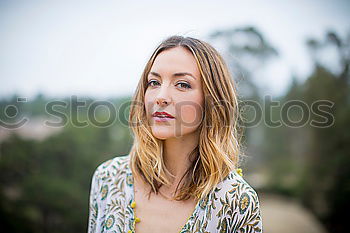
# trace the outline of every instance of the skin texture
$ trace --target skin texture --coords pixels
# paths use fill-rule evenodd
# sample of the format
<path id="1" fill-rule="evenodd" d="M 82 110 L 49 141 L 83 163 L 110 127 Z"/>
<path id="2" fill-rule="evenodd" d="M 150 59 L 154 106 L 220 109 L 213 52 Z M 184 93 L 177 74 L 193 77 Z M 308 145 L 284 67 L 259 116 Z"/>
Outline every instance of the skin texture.
<path id="1" fill-rule="evenodd" d="M 193 211 L 196 203 L 193 198 L 185 201 L 175 201 L 170 199 L 175 193 L 176 186 L 189 165 L 188 155 L 198 144 L 198 138 L 199 134 L 198 127 L 202 120 L 204 96 L 203 96 L 201 75 L 195 59 L 191 52 L 182 47 L 176 47 L 162 52 L 156 57 L 148 77 L 148 85 L 145 95 L 145 103 L 147 116 L 154 136 L 159 139 L 164 140 L 164 157 L 166 166 L 174 176 L 173 182 L 171 186 L 162 186 L 159 191 L 161 195 L 156 195 L 152 194 L 148 200 L 147 195 L 150 187 L 145 186 L 142 181 L 135 180 L 135 198 L 137 205 L 136 213 L 142 221 L 136 224 L 136 232 L 146 233 L 171 232 L 178 232 L 186 222 Z M 156 111 L 165 111 L 176 118 L 167 122 L 155 122 L 152 114 Z M 173 76 L 177 73 L 190 73 L 193 77 L 186 75 Z"/>
<path id="2" fill-rule="evenodd" d="M 152 133 L 156 138 L 164 140 L 164 154 L 167 167 L 176 177 L 174 183 L 180 178 L 190 164 L 188 160 L 188 153 L 198 145 L 198 136 L 199 134 L 198 127 L 202 121 L 204 97 L 202 87 L 202 79 L 199 68 L 193 55 L 190 51 L 182 47 L 176 47 L 161 52 L 156 58 L 149 73 L 148 80 L 148 86 L 145 93 L 145 103 L 147 116 L 152 129 Z M 176 118 L 166 122 L 156 122 L 152 116 L 155 111 L 165 111 Z M 173 75 L 177 73 L 191 73 L 193 77 L 189 75 Z"/>
<path id="3" fill-rule="evenodd" d="M 203 101 L 203 97 L 200 72 L 197 66 L 196 61 L 191 52 L 181 47 L 177 47 L 172 49 L 164 51 L 157 56 L 152 67 L 147 81 L 155 80 L 149 84 L 145 94 L 146 109 L 152 128 L 152 132 L 158 139 L 167 139 L 173 137 L 183 137 L 195 131 L 200 123 Z M 171 121 L 164 123 L 155 123 L 151 115 L 156 110 L 164 110 L 174 116 L 176 121 Z M 184 73 L 184 72 L 192 74 L 194 78 L 189 75 L 179 76 L 172 76 L 176 73 Z M 156 76 L 152 73 L 158 73 L 161 77 Z"/>

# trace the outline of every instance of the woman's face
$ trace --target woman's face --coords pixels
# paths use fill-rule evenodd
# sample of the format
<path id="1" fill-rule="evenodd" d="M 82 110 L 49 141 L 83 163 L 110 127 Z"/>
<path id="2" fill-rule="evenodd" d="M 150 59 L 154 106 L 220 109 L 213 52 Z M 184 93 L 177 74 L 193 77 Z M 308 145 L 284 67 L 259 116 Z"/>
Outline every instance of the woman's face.
<path id="1" fill-rule="evenodd" d="M 161 52 L 156 58 L 147 77 L 147 85 L 145 95 L 145 105 L 148 121 L 151 127 L 153 135 L 159 139 L 165 139 L 173 137 L 181 137 L 187 135 L 196 131 L 202 120 L 204 98 L 202 88 L 201 77 L 200 72 L 195 59 L 191 52 L 182 47 L 176 47 Z M 166 112 L 174 118 L 163 118 L 163 116 L 157 117 L 153 115 L 156 112 Z"/>

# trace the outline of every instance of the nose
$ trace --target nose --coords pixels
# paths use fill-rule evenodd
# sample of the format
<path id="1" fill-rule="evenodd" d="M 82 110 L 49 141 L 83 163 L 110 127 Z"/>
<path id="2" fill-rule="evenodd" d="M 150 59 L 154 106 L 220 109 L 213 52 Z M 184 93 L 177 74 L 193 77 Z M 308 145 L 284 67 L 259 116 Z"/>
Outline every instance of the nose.
<path id="1" fill-rule="evenodd" d="M 170 102 L 170 101 L 163 98 L 157 98 L 156 101 L 157 105 L 162 106 L 160 107 L 167 106 Z"/>
<path id="2" fill-rule="evenodd" d="M 162 87 L 158 94 L 156 98 L 156 104 L 162 107 L 165 106 L 169 105 L 171 102 L 171 98 L 169 98 L 168 91 L 165 87 L 163 89 Z"/>

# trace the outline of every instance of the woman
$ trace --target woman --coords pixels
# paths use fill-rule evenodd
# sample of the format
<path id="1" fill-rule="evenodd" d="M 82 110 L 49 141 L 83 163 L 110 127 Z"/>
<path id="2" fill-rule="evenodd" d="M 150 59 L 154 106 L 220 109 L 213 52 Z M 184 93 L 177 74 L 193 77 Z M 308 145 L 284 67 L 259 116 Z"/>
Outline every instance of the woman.
<path id="1" fill-rule="evenodd" d="M 147 63 L 135 93 L 130 111 L 129 123 L 134 135 L 134 143 L 129 155 L 116 157 L 100 165 L 93 175 L 90 195 L 89 232 L 129 232 L 146 233 L 205 232 L 262 232 L 262 224 L 258 196 L 251 186 L 242 177 L 238 165 L 240 150 L 237 133 L 238 107 L 235 85 L 222 58 L 214 48 L 207 43 L 191 37 L 173 36 L 163 41 L 156 49 Z"/>

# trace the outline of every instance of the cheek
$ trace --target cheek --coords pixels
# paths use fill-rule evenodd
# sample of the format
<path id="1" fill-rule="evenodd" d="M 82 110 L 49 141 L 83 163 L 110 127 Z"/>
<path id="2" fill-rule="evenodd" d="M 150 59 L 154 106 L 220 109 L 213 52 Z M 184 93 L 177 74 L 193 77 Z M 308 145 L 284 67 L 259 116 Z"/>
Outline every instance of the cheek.
<path id="1" fill-rule="evenodd" d="M 152 106 L 153 102 L 152 98 L 146 91 L 145 95 L 144 102 L 146 113 L 150 113 L 152 111 L 153 107 L 153 104 Z"/>
<path id="2" fill-rule="evenodd" d="M 189 126 L 195 125 L 199 123 L 202 117 L 203 108 L 202 107 L 202 103 L 199 101 L 186 101 L 179 105 L 178 111 L 179 111 L 181 118 L 181 123 L 185 123 Z"/>

